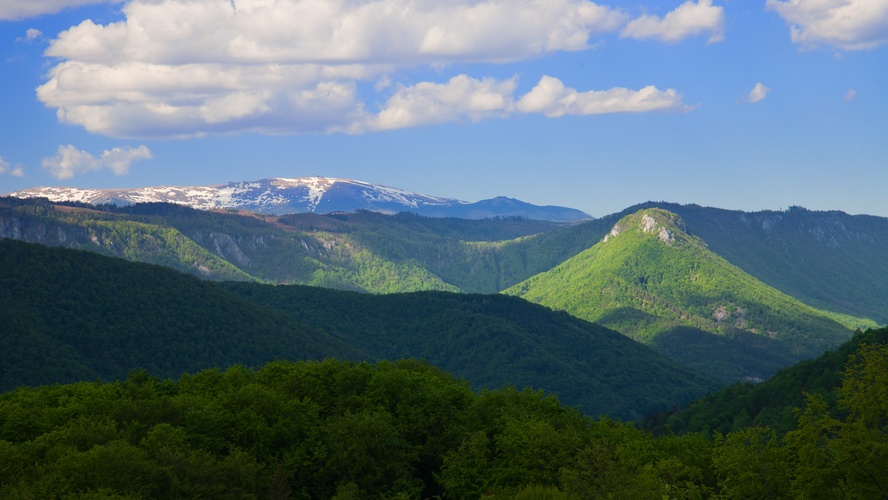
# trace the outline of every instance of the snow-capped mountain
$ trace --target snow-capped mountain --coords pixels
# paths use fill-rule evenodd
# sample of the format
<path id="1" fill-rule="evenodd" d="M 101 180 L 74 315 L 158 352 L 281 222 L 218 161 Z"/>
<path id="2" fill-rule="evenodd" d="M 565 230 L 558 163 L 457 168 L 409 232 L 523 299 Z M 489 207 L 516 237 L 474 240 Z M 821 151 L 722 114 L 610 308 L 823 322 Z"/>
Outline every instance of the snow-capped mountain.
<path id="1" fill-rule="evenodd" d="M 553 206 L 538 206 L 503 197 L 471 203 L 454 199 L 437 197 L 355 180 L 321 177 L 276 178 L 239 182 L 210 186 L 165 186 L 128 189 L 90 189 L 59 187 L 37 187 L 14 192 L 8 195 L 21 198 L 44 197 L 56 202 L 71 201 L 93 204 L 115 204 L 122 205 L 150 202 L 167 202 L 180 204 L 203 210 L 224 209 L 239 209 L 268 214 L 350 212 L 361 209 L 387 213 L 410 212 L 433 217 L 453 217 L 475 219 L 503 216 L 519 216 L 531 219 L 568 221 L 592 218 L 587 214 L 575 209 Z"/>

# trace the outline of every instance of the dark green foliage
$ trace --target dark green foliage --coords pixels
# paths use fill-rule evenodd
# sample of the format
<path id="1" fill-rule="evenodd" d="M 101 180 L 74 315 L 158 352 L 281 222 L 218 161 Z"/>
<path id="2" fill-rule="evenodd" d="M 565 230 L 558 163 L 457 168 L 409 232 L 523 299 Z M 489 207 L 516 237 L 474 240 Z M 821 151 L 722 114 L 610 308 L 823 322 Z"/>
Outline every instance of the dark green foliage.
<path id="1" fill-rule="evenodd" d="M 730 330 L 722 335 L 715 335 L 699 329 L 688 327 L 674 327 L 658 334 L 651 340 L 649 345 L 658 351 L 679 362 L 702 372 L 715 375 L 726 383 L 731 383 L 741 380 L 757 382 L 769 377 L 782 368 L 793 364 L 799 360 L 790 350 L 789 346 L 774 339 L 737 329 Z"/>
<path id="2" fill-rule="evenodd" d="M 505 388 L 473 394 L 468 385 L 425 363 L 410 360 L 370 364 L 329 360 L 321 362 L 272 362 L 255 371 L 239 366 L 163 380 L 142 371 L 132 373 L 124 382 L 71 384 L 19 389 L 0 395 L 0 497 L 5 498 L 499 498 L 531 499 L 792 498 L 886 498 L 888 491 L 885 474 L 888 457 L 888 344 L 856 344 L 844 371 L 836 415 L 822 398 L 813 394 L 797 417 L 797 429 L 784 437 L 768 427 L 751 426 L 709 439 L 703 433 L 657 437 L 612 419 L 593 420 L 542 392 Z"/>
<path id="3" fill-rule="evenodd" d="M 0 238 L 0 317 L 4 318 L 0 331 L 0 389 L 7 390 L 22 384 L 39 384 L 124 377 L 131 369 L 144 368 L 164 376 L 235 363 L 257 365 L 278 358 L 315 359 L 334 355 L 347 358 L 359 357 L 359 352 L 316 329 L 309 328 L 283 314 L 258 306 L 228 292 L 214 284 L 161 267 L 105 257 L 94 253 L 53 248 Z"/>
<path id="4" fill-rule="evenodd" d="M 20 389 L 0 395 L 0 498 L 84 496 L 142 498 L 425 498 L 479 498 L 488 494 L 503 498 L 588 498 L 592 497 L 653 498 L 660 494 L 711 490 L 704 478 L 708 462 L 697 437 L 658 439 L 612 420 L 594 422 L 543 393 L 506 388 L 474 395 L 467 385 L 428 365 L 410 360 L 372 365 L 327 360 L 323 362 L 273 362 L 255 372 L 241 367 L 184 375 L 177 381 L 156 379 L 140 371 L 123 382 L 62 385 Z"/>
<path id="5" fill-rule="evenodd" d="M 605 414 L 628 419 L 637 419 L 648 413 L 688 402 L 718 384 L 608 329 L 509 296 L 426 292 L 377 296 L 298 286 L 277 286 L 227 282 L 227 288 L 264 306 L 269 306 L 296 317 L 308 327 L 321 329 L 338 339 L 378 358 L 420 357 L 452 373 L 470 380 L 475 387 L 498 387 L 506 383 L 519 387 L 541 388 L 558 395 L 560 399 L 591 414 Z"/>
<path id="6" fill-rule="evenodd" d="M 766 426 L 773 429 L 781 435 L 795 428 L 796 422 L 795 410 L 805 405 L 807 395 L 821 397 L 826 405 L 835 408 L 841 383 L 841 374 L 849 359 L 865 344 L 883 345 L 888 343 L 888 327 L 859 334 L 835 350 L 826 352 L 816 359 L 804 361 L 780 371 L 770 379 L 759 384 L 741 383 L 710 394 L 678 412 L 664 414 L 648 419 L 645 425 L 660 432 L 667 431 L 676 433 L 717 431 L 724 434 L 752 425 Z"/>
<path id="7" fill-rule="evenodd" d="M 328 356 L 369 360 L 421 357 L 472 381 L 475 387 L 526 386 L 546 389 L 590 413 L 632 419 L 686 403 L 717 387 L 718 383 L 602 327 L 512 297 L 431 292 L 377 296 L 310 287 L 224 284 L 202 281 L 160 267 L 104 257 L 91 253 L 46 247 L 9 240 L 0 240 L 0 314 L 5 320 L 0 332 L 0 381 L 4 390 L 18 385 L 119 378 L 133 368 L 144 368 L 164 376 L 240 362 L 252 367 L 274 359 L 321 359 Z"/>

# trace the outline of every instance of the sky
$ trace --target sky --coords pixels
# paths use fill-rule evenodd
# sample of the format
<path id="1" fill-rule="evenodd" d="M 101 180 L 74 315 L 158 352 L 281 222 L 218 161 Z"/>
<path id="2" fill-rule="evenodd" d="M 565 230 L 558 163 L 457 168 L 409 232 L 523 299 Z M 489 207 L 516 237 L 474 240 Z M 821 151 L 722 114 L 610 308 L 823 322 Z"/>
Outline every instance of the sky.
<path id="1" fill-rule="evenodd" d="M 599 217 L 645 201 L 666 201 L 751 211 L 794 207 L 888 216 L 888 0 L 617 0 L 607 3 L 571 0 L 4 0 L 0 2 L 0 194 L 40 185 L 97 188 L 209 185 L 274 177 L 343 177 L 471 202 L 503 195 L 535 204 L 569 206 Z"/>

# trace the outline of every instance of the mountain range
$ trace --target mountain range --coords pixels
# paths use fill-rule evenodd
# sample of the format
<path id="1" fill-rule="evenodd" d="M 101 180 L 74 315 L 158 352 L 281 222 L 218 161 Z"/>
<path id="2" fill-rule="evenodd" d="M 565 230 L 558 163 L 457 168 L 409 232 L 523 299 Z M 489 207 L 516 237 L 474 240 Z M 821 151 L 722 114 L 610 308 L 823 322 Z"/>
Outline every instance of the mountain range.
<path id="1" fill-rule="evenodd" d="M 501 197 L 471 203 L 450 198 L 437 197 L 355 180 L 323 177 L 303 177 L 299 178 L 272 178 L 255 181 L 243 181 L 211 186 L 164 186 L 127 189 L 86 189 L 67 187 L 37 187 L 14 192 L 9 195 L 24 198 L 42 197 L 57 202 L 73 201 L 96 205 L 103 204 L 127 205 L 131 204 L 164 202 L 180 204 L 202 210 L 225 209 L 245 210 L 265 214 L 354 212 L 359 209 L 385 213 L 409 212 L 431 217 L 455 217 L 473 219 L 500 217 L 519 217 L 544 220 L 567 221 L 590 219 L 589 215 L 571 208 L 552 206 L 537 206 L 511 198 Z"/>
<path id="2" fill-rule="evenodd" d="M 648 345 L 682 363 L 726 381 L 767 378 L 778 369 L 837 345 L 856 328 L 876 327 L 888 318 L 888 263 L 883 257 L 888 250 L 888 219 L 795 209 L 785 212 L 736 212 L 686 205 L 648 203 L 581 223 L 560 223 L 519 218 L 482 219 L 430 218 L 408 213 L 389 215 L 361 210 L 353 213 L 269 215 L 244 212 L 204 211 L 167 203 L 144 203 L 128 206 L 53 203 L 39 199 L 0 198 L 0 237 L 89 250 L 108 255 L 157 264 L 213 280 L 309 285 L 376 293 L 409 292 L 423 290 L 498 293 L 528 280 L 539 282 L 565 266 L 578 270 L 579 256 L 599 251 L 595 246 L 629 243 L 611 268 L 585 272 L 586 290 L 599 286 L 607 279 L 619 279 L 617 261 L 644 271 L 631 286 L 621 287 L 612 301 L 598 301 L 578 287 L 557 285 L 563 303 L 541 302 L 605 324 Z M 659 227 L 645 239 L 614 236 L 632 215 L 645 211 Z M 712 298 L 689 294 L 690 278 L 702 264 Z M 675 241 L 683 244 L 667 245 L 658 238 L 661 229 Z M 830 290 L 848 290 L 847 295 L 829 294 Z M 668 248 L 671 258 L 659 253 Z"/>
<path id="3" fill-rule="evenodd" d="M 265 214 L 236 208 L 201 210 L 167 202 L 127 203 L 169 197 L 206 207 L 237 199 L 241 207 L 286 207 L 273 194 L 288 193 L 314 211 L 332 207 L 332 200 L 348 200 L 352 207 L 375 200 L 376 211 L 393 200 L 416 209 L 448 201 L 350 181 L 313 178 L 230 184 L 223 188 L 144 188 L 126 203 L 108 195 L 61 203 L 36 198 L 0 197 L 0 237 L 95 251 L 102 254 L 159 264 L 212 280 L 308 285 L 375 293 L 432 290 L 473 293 L 510 293 L 608 326 L 677 360 L 725 381 L 767 378 L 778 369 L 836 346 L 858 328 L 869 328 L 888 321 L 888 219 L 831 212 L 812 212 L 796 206 L 781 212 L 743 212 L 651 201 L 594 220 L 559 222 L 519 216 L 477 219 L 428 217 L 403 211 L 393 215 L 361 209 L 328 213 Z M 120 204 L 90 204 L 113 200 Z"/>

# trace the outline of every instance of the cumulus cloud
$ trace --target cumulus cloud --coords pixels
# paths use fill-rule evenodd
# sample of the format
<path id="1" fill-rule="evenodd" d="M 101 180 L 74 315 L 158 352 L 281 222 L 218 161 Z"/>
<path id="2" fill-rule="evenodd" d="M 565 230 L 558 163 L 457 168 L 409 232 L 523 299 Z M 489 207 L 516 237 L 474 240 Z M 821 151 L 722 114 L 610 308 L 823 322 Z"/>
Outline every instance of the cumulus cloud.
<path id="1" fill-rule="evenodd" d="M 128 172 L 130 165 L 135 161 L 152 158 L 150 150 L 144 145 L 134 148 L 129 147 L 106 150 L 98 157 L 94 156 L 86 151 L 79 150 L 71 144 L 59 146 L 56 156 L 44 158 L 42 162 L 43 168 L 48 170 L 53 176 L 59 179 L 68 179 L 77 174 L 106 169 L 112 170 L 116 175 L 122 175 Z"/>
<path id="2" fill-rule="evenodd" d="M 125 0 L 4 0 L 0 5 L 0 20 L 17 20 L 47 14 L 56 13 L 66 8 L 78 7 L 89 5 L 104 3 L 119 3 Z"/>
<path id="3" fill-rule="evenodd" d="M 756 103 L 762 101 L 767 95 L 771 89 L 760 82 L 758 82 L 749 93 L 746 99 L 748 103 Z"/>
<path id="4" fill-rule="evenodd" d="M 18 165 L 14 168 L 9 168 L 12 166 L 0 155 L 0 175 L 6 174 L 17 177 L 24 177 L 24 171 L 22 166 Z"/>
<path id="5" fill-rule="evenodd" d="M 518 113 L 539 114 L 554 118 L 566 115 L 588 115 L 612 113 L 630 113 L 660 111 L 685 111 L 691 108 L 682 102 L 682 96 L 673 89 L 662 91 L 650 86 L 637 90 L 615 88 L 603 91 L 592 91 L 582 92 L 566 87 L 557 77 L 543 76 L 534 88 L 519 98 L 515 99 L 516 80 L 474 79 L 465 75 L 459 75 L 444 84 L 425 82 L 413 86 L 400 88 L 376 116 L 370 117 L 363 128 L 377 130 L 401 128 L 411 126 L 467 120 L 476 121 L 489 118 L 510 116 Z"/>
<path id="6" fill-rule="evenodd" d="M 706 33 L 710 34 L 708 42 L 713 43 L 723 40 L 724 36 L 724 12 L 722 7 L 712 5 L 712 0 L 688 0 L 662 18 L 652 15 L 644 15 L 628 23 L 621 32 L 620 37 L 639 39 L 655 39 L 667 42 L 677 42 L 685 38 Z"/>
<path id="7" fill-rule="evenodd" d="M 791 40 L 805 48 L 812 48 L 825 45 L 848 50 L 861 50 L 870 49 L 888 43 L 888 0 L 767 0 L 765 7 L 778 13 L 790 26 Z"/>
<path id="8" fill-rule="evenodd" d="M 480 80 L 471 78 L 466 75 L 457 75 L 444 84 L 424 82 L 408 87 L 402 87 L 389 99 L 384 108 L 370 123 L 370 129 L 391 129 L 419 125 L 457 121 L 468 118 L 473 121 L 499 116 L 504 116 L 513 109 L 512 95 L 516 86 L 515 79 L 503 81 L 488 78 Z"/>
<path id="9" fill-rule="evenodd" d="M 126 19 L 100 26 L 89 19 L 60 33 L 48 46 L 45 55 L 59 59 L 36 94 L 46 106 L 56 109 L 59 121 L 81 126 L 91 132 L 121 138 L 168 137 L 182 138 L 217 133 L 252 131 L 264 133 L 360 132 L 462 120 L 479 120 L 514 113 L 515 81 L 456 76 L 443 83 L 429 82 L 396 85 L 398 71 L 408 67 L 516 61 L 560 51 L 589 50 L 591 37 L 616 32 L 630 20 L 626 13 L 585 0 L 345 0 L 334 2 L 319 0 L 129 0 L 121 10 Z M 722 11 L 702 0 L 697 4 L 680 6 L 673 17 L 684 26 L 681 37 L 693 32 L 693 9 Z M 368 110 L 357 90 L 362 84 L 385 93 L 380 111 Z M 631 94 L 648 104 L 656 100 L 681 100 L 651 87 L 644 96 Z M 593 94 L 575 93 L 577 102 L 593 100 Z M 566 107 L 564 113 L 576 113 L 576 104 Z M 700 29 L 716 36 L 715 27 Z"/>
<path id="10" fill-rule="evenodd" d="M 132 0 L 122 9 L 127 20 L 103 26 L 88 20 L 60 34 L 46 53 L 51 56 L 82 61 L 112 64 L 136 60 L 156 64 L 206 63 L 225 61 L 257 64 L 334 63 L 392 63 L 448 61 L 502 61 L 517 60 L 553 51 L 587 49 L 589 36 L 615 31 L 626 21 L 625 13 L 582 0 L 514 0 L 507 2 L 496 0 L 346 0 L 338 2 L 315 0 L 264 1 L 258 0 L 240 0 L 229 2 L 214 0 Z"/>
<path id="11" fill-rule="evenodd" d="M 682 102 L 682 96 L 673 89 L 662 91 L 653 86 L 648 86 L 638 90 L 615 88 L 603 91 L 594 91 L 580 92 L 574 89 L 565 87 L 559 79 L 549 76 L 543 76 L 537 85 L 517 102 L 517 110 L 526 113 L 541 113 L 549 117 L 559 117 L 565 115 L 589 115 L 613 113 L 632 113 L 658 111 L 686 111 L 691 108 Z"/>

